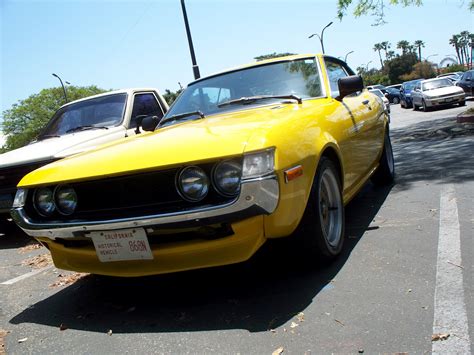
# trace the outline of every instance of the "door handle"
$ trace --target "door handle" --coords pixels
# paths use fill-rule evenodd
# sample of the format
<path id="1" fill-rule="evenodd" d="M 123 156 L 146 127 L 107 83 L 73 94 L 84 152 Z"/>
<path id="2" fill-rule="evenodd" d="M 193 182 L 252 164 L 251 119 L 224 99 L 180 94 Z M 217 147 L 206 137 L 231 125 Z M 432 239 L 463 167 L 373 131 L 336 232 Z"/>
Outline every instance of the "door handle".
<path id="1" fill-rule="evenodd" d="M 362 104 L 366 105 L 367 106 L 369 110 L 373 110 L 372 109 L 369 103 L 371 102 L 368 100 L 364 100 L 363 102 L 362 100 Z"/>

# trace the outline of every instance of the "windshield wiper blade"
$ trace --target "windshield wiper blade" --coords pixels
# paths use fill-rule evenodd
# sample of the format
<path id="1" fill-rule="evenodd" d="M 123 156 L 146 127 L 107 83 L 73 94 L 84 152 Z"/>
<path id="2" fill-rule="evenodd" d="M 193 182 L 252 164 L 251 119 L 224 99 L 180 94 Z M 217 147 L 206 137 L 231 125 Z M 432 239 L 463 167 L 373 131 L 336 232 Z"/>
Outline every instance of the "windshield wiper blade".
<path id="1" fill-rule="evenodd" d="M 43 135 L 39 137 L 38 137 L 37 141 L 40 141 L 46 139 L 52 138 L 56 138 L 60 137 L 60 135 L 48 134 L 47 135 Z"/>
<path id="2" fill-rule="evenodd" d="M 222 103 L 217 105 L 219 108 L 222 107 L 230 105 L 241 104 L 243 105 L 250 104 L 256 101 L 270 99 L 289 99 L 296 100 L 300 105 L 302 102 L 302 98 L 296 95 L 291 94 L 289 95 L 263 95 L 259 96 L 241 97 L 241 98 L 228 101 Z"/>
<path id="3" fill-rule="evenodd" d="M 67 130 L 66 133 L 70 133 L 80 131 L 94 129 L 108 129 L 108 127 L 104 126 L 97 126 L 89 125 L 85 125 L 83 126 L 78 126 L 74 128 Z"/>
<path id="4" fill-rule="evenodd" d="M 178 114 L 164 118 L 160 123 L 160 126 L 167 122 L 174 121 L 187 117 L 195 115 L 200 116 L 201 119 L 205 118 L 205 116 L 202 112 L 198 110 L 198 111 L 187 112 L 180 114 Z"/>

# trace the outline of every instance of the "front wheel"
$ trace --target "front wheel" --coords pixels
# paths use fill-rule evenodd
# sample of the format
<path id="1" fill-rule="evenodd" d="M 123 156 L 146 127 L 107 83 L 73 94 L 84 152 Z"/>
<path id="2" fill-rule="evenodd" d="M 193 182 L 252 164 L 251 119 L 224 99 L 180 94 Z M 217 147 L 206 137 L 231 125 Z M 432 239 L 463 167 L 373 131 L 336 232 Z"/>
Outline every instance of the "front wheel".
<path id="1" fill-rule="evenodd" d="M 340 178 L 334 163 L 329 159 L 323 156 L 320 161 L 303 217 L 296 233 L 300 243 L 301 253 L 306 255 L 313 261 L 317 261 L 328 262 L 332 260 L 341 252 L 344 239 L 344 208 L 342 198 Z"/>
<path id="2" fill-rule="evenodd" d="M 394 182 L 395 172 L 395 167 L 392 147 L 388 129 L 386 131 L 384 138 L 384 145 L 377 170 L 374 173 L 371 179 L 374 184 L 379 185 L 389 185 Z"/>
<path id="3" fill-rule="evenodd" d="M 465 106 L 466 104 L 465 100 L 459 102 L 459 106 Z"/>
<path id="4" fill-rule="evenodd" d="M 422 100 L 422 110 L 425 112 L 429 111 L 428 110 L 428 108 L 425 101 L 426 100 Z"/>
<path id="5" fill-rule="evenodd" d="M 395 104 L 397 104 L 401 101 L 396 97 L 394 97 L 392 101 L 394 105 Z"/>

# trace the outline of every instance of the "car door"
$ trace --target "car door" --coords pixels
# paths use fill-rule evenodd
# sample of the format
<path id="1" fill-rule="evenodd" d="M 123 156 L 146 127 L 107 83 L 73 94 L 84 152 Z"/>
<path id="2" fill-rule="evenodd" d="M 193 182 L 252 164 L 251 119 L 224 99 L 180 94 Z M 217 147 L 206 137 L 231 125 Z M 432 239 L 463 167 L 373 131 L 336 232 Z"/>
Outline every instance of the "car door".
<path id="1" fill-rule="evenodd" d="M 130 120 L 127 125 L 127 135 L 129 136 L 133 135 L 137 133 L 137 125 L 141 124 L 141 119 L 146 116 L 156 116 L 160 119 L 164 116 L 164 111 L 161 105 L 155 92 L 138 92 L 134 94 L 133 101 L 133 107 L 131 115 Z"/>
<path id="2" fill-rule="evenodd" d="M 463 74 L 463 76 L 460 81 L 460 85 L 468 96 L 472 96 L 474 91 L 473 87 L 474 85 L 474 83 L 471 70 Z"/>
<path id="3" fill-rule="evenodd" d="M 369 172 L 374 165 L 382 148 L 383 142 L 383 121 L 378 115 L 378 109 L 379 105 L 383 105 L 375 95 L 366 90 L 345 97 L 340 103 L 343 115 L 350 118 L 350 122 L 346 129 L 346 139 L 340 143 L 341 149 L 345 151 L 349 159 L 345 161 L 345 187 L 348 189 L 360 182 Z M 337 82 L 339 78 L 354 74 L 344 63 L 332 58 L 326 58 L 325 63 L 331 91 L 331 96 L 336 98 L 339 94 Z"/>
<path id="4" fill-rule="evenodd" d="M 421 106 L 422 101 L 421 84 L 420 82 L 419 82 L 415 84 L 411 93 L 411 94 L 412 101 L 414 108 L 416 104 L 417 107 Z"/>

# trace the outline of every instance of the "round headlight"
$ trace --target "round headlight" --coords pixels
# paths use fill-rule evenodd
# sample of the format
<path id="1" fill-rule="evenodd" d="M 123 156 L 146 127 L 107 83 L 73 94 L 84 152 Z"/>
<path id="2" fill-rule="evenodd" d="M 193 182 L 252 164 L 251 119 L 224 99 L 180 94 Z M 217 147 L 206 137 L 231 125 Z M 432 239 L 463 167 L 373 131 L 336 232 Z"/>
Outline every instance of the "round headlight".
<path id="1" fill-rule="evenodd" d="M 58 186 L 55 191 L 55 201 L 59 212 L 64 215 L 71 215 L 75 210 L 77 206 L 77 195 L 75 191 L 72 187 L 66 186 Z"/>
<path id="2" fill-rule="evenodd" d="M 239 162 L 230 160 L 228 161 L 224 161 L 218 164 L 215 168 L 213 174 L 213 180 L 215 187 L 219 193 L 225 196 L 234 196 L 238 194 L 240 190 L 240 186 L 242 173 L 242 166 Z"/>
<path id="3" fill-rule="evenodd" d="M 181 196 L 185 199 L 192 202 L 196 202 L 201 200 L 205 198 L 208 192 L 209 188 L 209 180 L 205 172 L 201 168 L 197 167 L 185 167 L 180 173 L 177 180 L 178 190 Z"/>
<path id="4" fill-rule="evenodd" d="M 56 206 L 54 201 L 53 192 L 50 188 L 40 188 L 35 191 L 33 199 L 35 208 L 39 214 L 45 217 L 51 216 L 56 210 Z"/>

